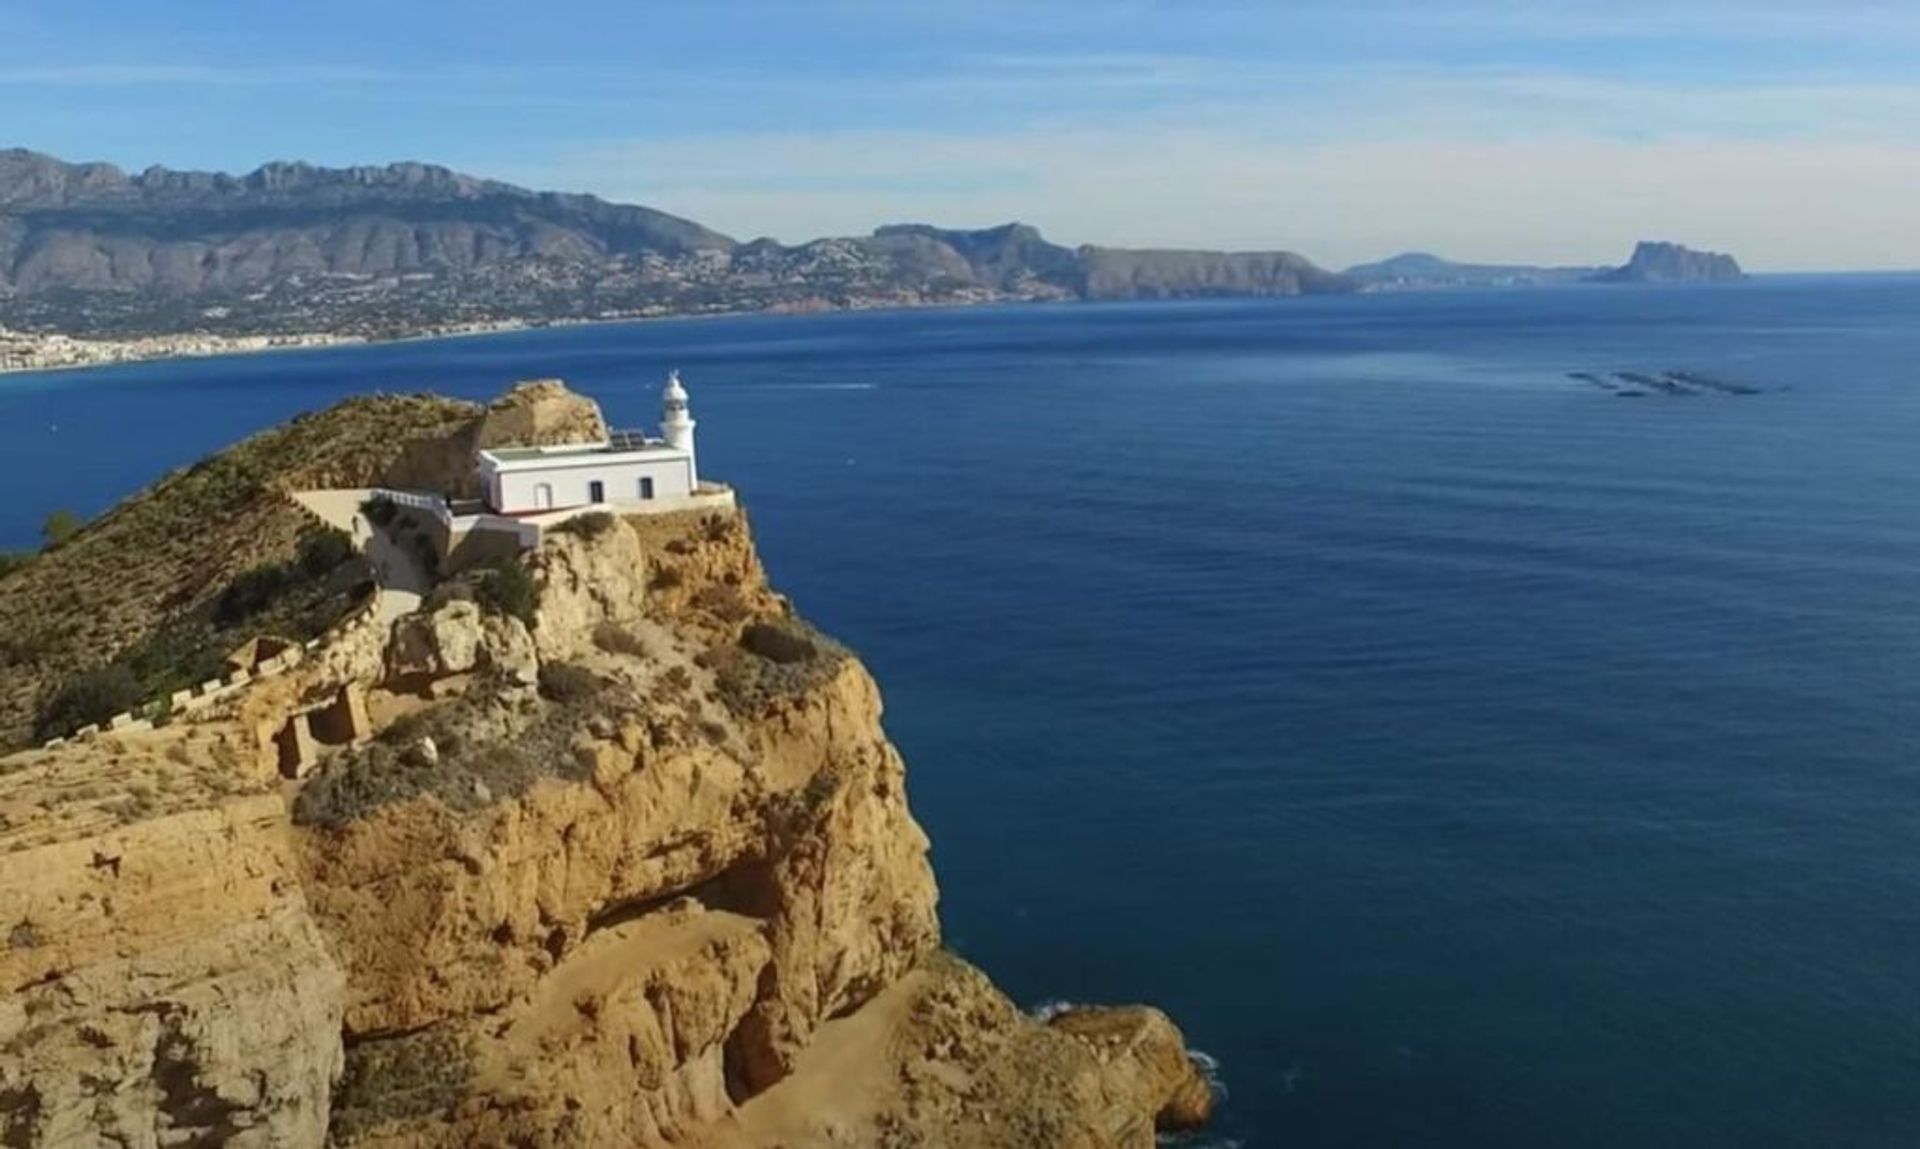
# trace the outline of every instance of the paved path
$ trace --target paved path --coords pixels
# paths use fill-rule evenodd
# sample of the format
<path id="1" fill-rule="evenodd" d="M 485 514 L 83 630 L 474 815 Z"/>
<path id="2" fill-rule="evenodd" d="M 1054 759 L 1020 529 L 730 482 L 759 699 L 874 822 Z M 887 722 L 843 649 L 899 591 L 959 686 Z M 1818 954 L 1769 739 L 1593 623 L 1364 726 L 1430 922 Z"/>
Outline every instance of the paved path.
<path id="1" fill-rule="evenodd" d="M 370 489 L 334 489 L 299 492 L 292 497 L 319 519 L 347 533 L 372 564 L 380 594 L 375 616 L 384 624 L 418 609 L 424 596 L 431 587 L 431 580 L 411 549 L 384 530 L 372 526 L 358 509 L 374 492 Z"/>

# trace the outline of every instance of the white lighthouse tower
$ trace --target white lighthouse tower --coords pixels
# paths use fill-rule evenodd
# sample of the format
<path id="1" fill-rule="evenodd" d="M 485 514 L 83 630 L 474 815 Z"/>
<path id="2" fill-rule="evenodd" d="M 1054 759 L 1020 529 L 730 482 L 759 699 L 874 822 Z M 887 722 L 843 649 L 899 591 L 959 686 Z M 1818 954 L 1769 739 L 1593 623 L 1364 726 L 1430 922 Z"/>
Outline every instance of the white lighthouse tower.
<path id="1" fill-rule="evenodd" d="M 670 447 L 687 452 L 689 482 L 697 491 L 698 481 L 694 450 L 695 420 L 690 416 L 688 408 L 688 395 L 681 382 L 677 370 L 671 370 L 662 397 L 662 436 Z"/>

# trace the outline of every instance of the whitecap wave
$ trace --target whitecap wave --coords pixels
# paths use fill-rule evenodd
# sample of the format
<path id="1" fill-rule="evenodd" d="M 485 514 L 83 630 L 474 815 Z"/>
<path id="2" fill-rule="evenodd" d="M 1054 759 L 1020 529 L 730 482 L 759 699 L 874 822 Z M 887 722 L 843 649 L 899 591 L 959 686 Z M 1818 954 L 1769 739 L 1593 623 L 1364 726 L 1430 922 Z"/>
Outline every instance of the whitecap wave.
<path id="1" fill-rule="evenodd" d="M 826 383 L 738 384 L 729 389 L 736 391 L 867 391 L 878 389 L 879 384 L 868 382 L 830 382 Z"/>
<path id="2" fill-rule="evenodd" d="M 1190 1048 L 1187 1052 L 1188 1059 L 1207 1083 L 1218 1102 L 1225 1102 L 1229 1096 L 1229 1091 L 1221 1072 L 1221 1064 L 1218 1058 L 1200 1049 Z"/>
<path id="3" fill-rule="evenodd" d="M 1047 1023 L 1056 1017 L 1077 1007 L 1076 1003 L 1062 999 L 1052 999 L 1040 1003 L 1027 1011 L 1027 1016 L 1036 1022 Z"/>

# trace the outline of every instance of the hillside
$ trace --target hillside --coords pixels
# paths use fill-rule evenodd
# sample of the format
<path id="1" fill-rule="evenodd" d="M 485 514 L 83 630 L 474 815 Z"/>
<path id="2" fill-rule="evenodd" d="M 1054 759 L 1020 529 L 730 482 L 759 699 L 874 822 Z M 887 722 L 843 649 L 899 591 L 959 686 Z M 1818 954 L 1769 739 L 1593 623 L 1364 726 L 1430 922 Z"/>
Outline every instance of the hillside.
<path id="1" fill-rule="evenodd" d="M 268 431 L 158 481 L 86 525 L 74 537 L 0 577 L 0 749 L 19 745 L 33 734 L 39 717 L 57 692 L 86 671 L 119 666 L 133 673 L 145 699 L 215 676 L 226 653 L 250 635 L 215 619 L 222 598 L 245 573 L 294 561 L 316 524 L 286 496 L 291 490 L 405 480 L 422 472 L 418 444 L 456 433 L 479 414 L 474 405 L 434 397 L 364 397 Z M 327 595 L 304 604 L 319 616 L 280 619 L 302 639 L 320 631 L 350 604 Z"/>
<path id="2" fill-rule="evenodd" d="M 311 333 L 384 337 L 469 325 L 741 310 L 897 306 L 1007 299 L 1118 298 L 1349 290 L 1352 283 L 1289 253 L 1131 252 L 1120 249 L 1059 247 L 1020 223 L 970 232 L 907 224 L 790 246 L 763 239 L 744 244 L 674 215 L 584 195 L 538 192 L 418 163 L 336 169 L 278 162 L 241 176 L 152 168 L 132 176 L 106 163 L 74 164 L 18 149 L 0 152 L 0 326 L 80 334 L 169 333 L 202 330 L 228 335 Z"/>
<path id="3" fill-rule="evenodd" d="M 428 592 L 389 615 L 389 588 L 288 655 L 149 724 L 139 723 L 0 758 L 0 1084 L 0 1138 L 8 1146 L 94 1144 L 377 1149 L 898 1146 L 949 1149 L 1142 1149 L 1207 1119 L 1214 1097 L 1168 1017 L 1149 1007 L 1071 1007 L 1043 1020 L 1024 1014 L 980 972 L 942 948 L 928 840 L 908 808 L 905 764 L 881 726 L 878 688 L 852 653 L 808 625 L 767 581 L 744 516 L 733 511 L 586 516 L 549 529 L 530 551 L 436 574 Z M 597 409 L 550 384 L 520 389 L 487 410 L 426 397 L 357 400 L 261 435 L 158 485 L 1 585 L 13 625 L 35 613 L 74 619 L 112 595 L 110 643 L 140 643 L 239 563 L 283 551 L 286 530 L 245 556 L 221 556 L 254 523 L 280 524 L 281 492 L 313 482 L 361 483 L 378 474 L 438 487 L 458 479 L 475 443 L 570 437 L 601 424 Z M 68 601 L 63 583 L 84 575 L 84 593 Z M 159 524 L 188 542 L 162 549 Z M 186 551 L 213 567 L 195 580 Z"/>
<path id="4" fill-rule="evenodd" d="M 10 225 L 0 230 L 0 282 L 20 295 L 54 291 L 147 291 L 178 295 L 244 291 L 297 275 L 375 277 L 437 270 L 458 271 L 540 259 L 571 261 L 657 253 L 674 256 L 731 249 L 733 241 L 692 223 L 651 209 L 610 204 L 593 197 L 538 193 L 421 163 L 333 170 L 295 163 L 273 163 L 244 176 L 151 168 L 132 177 L 104 164 L 68 165 L 45 156 L 14 149 L 0 153 L 0 210 Z"/>

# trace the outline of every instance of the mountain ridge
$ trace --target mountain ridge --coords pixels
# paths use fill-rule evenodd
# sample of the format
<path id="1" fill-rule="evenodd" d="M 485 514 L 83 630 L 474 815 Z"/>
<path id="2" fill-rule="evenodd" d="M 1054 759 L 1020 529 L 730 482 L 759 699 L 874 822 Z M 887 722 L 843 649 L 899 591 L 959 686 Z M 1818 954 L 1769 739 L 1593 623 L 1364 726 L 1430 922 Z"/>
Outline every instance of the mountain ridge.
<path id="1" fill-rule="evenodd" d="M 790 246 L 765 238 L 744 242 L 672 213 L 583 194 L 533 190 L 415 161 L 337 168 L 279 160 L 240 175 L 151 166 L 134 175 L 107 163 L 72 163 L 20 148 L 0 151 L 0 324 L 81 334 L 210 330 L 234 334 L 295 331 L 382 336 L 478 322 L 571 320 L 751 310 L 802 310 L 1020 300 L 1168 298 L 1227 295 L 1284 295 L 1355 290 L 1357 284 L 1292 252 L 1155 251 L 1054 244 L 1022 222 L 971 230 L 912 223 L 883 225 L 866 236 L 825 237 Z"/>

